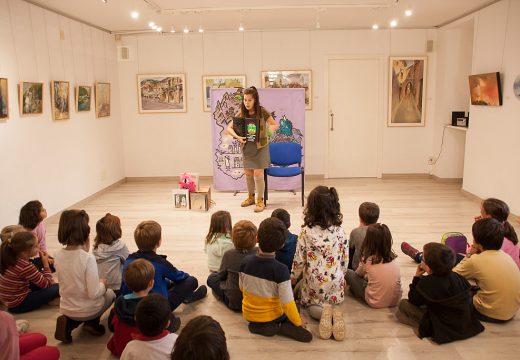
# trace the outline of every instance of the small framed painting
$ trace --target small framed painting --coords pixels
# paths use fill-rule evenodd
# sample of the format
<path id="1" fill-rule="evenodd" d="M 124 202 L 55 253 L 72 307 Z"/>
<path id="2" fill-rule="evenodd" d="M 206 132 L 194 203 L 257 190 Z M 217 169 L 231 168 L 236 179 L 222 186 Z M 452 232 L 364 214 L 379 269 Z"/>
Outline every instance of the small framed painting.
<path id="1" fill-rule="evenodd" d="M 8 82 L 7 78 L 0 78 L 0 120 L 7 120 L 9 117 L 9 108 L 8 87 Z"/>
<path id="2" fill-rule="evenodd" d="M 173 191 L 172 189 L 172 193 L 174 208 L 176 210 L 190 210 L 189 193 L 188 189 L 174 189 Z"/>
<path id="3" fill-rule="evenodd" d="M 310 70 L 286 70 L 282 71 L 262 71 L 261 75 L 262 87 L 267 88 L 305 88 L 305 109 L 308 110 L 312 109 L 312 78 Z"/>
<path id="4" fill-rule="evenodd" d="M 389 68 L 390 79 L 389 80 L 389 97 L 388 126 L 412 127 L 425 126 L 425 102 L 427 57 L 390 57 Z"/>
<path id="5" fill-rule="evenodd" d="M 69 105 L 70 90 L 70 86 L 69 82 L 65 81 L 51 81 L 51 109 L 53 120 L 64 120 L 70 118 Z"/>
<path id="6" fill-rule="evenodd" d="M 90 111 L 91 107 L 91 102 L 92 86 L 87 86 L 80 85 L 76 86 L 75 98 L 76 102 L 76 111 L 79 112 L 86 112 Z"/>
<path id="7" fill-rule="evenodd" d="M 19 103 L 21 117 L 22 116 L 38 115 L 43 113 L 43 82 L 21 82 L 19 86 Z"/>
<path id="8" fill-rule="evenodd" d="M 110 117 L 111 108 L 110 87 L 110 83 L 106 83 L 96 82 L 95 85 L 95 100 L 96 116 L 97 118 L 104 117 Z"/>
<path id="9" fill-rule="evenodd" d="M 203 94 L 203 111 L 211 111 L 211 101 L 210 97 L 211 93 L 210 89 L 215 88 L 245 88 L 246 84 L 246 75 L 210 75 L 206 76 L 203 76 L 202 84 Z"/>
<path id="10" fill-rule="evenodd" d="M 138 97 L 138 107 L 140 113 L 165 113 L 186 112 L 186 83 L 184 74 L 158 74 L 156 75 L 137 75 Z"/>

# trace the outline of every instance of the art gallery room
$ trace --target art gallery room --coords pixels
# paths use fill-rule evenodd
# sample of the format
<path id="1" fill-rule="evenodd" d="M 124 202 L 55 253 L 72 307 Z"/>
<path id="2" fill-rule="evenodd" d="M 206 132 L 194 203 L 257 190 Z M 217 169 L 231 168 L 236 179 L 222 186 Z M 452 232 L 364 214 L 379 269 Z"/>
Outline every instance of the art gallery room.
<path id="1" fill-rule="evenodd" d="M 0 359 L 116 359 L 125 348 L 122 359 L 190 359 L 348 358 L 355 359 L 518 359 L 520 332 L 520 260 L 517 234 L 520 230 L 520 140 L 520 0 L 264 0 L 259 2 L 196 0 L 0 0 L 0 226 L 3 230 L 0 263 Z M 137 274 L 136 265 L 136 258 L 148 258 L 156 270 Z M 131 289 L 132 269 L 144 285 L 142 291 Z M 233 310 L 229 290 L 240 304 Z M 127 330 L 123 345 L 115 339 Z M 251 235 L 251 246 L 238 245 Z M 176 276 L 161 273 L 164 265 Z M 236 264 L 226 268 L 232 255 Z"/>

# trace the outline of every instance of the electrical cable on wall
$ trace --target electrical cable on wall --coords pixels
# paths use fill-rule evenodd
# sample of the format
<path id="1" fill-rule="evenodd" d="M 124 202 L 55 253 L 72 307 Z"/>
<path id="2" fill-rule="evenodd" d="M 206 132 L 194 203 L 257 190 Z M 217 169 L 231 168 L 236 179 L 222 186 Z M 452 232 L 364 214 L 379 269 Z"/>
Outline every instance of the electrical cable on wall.
<path id="1" fill-rule="evenodd" d="M 436 156 L 431 164 L 432 165 L 436 165 L 436 164 L 442 153 L 444 141 L 445 131 L 449 124 L 445 125 L 444 124 L 443 131 L 441 141 L 440 149 L 438 155 Z"/>

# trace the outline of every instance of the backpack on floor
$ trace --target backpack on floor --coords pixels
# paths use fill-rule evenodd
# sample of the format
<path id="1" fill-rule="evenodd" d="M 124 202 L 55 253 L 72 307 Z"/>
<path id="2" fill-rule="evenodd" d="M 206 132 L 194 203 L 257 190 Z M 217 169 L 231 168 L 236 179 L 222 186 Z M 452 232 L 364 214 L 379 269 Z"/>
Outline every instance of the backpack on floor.
<path id="1" fill-rule="evenodd" d="M 467 254 L 468 244 L 467 239 L 465 235 L 459 232 L 448 232 L 443 234 L 441 239 L 441 243 L 452 249 L 456 254 Z"/>

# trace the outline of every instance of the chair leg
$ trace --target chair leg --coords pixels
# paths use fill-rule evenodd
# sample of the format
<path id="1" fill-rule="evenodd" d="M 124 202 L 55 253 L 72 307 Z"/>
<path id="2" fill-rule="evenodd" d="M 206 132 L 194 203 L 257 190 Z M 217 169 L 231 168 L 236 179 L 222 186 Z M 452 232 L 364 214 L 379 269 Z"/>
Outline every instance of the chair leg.
<path id="1" fill-rule="evenodd" d="M 268 195 L 268 181 L 267 177 L 268 177 L 264 168 L 264 181 L 265 185 L 264 190 L 264 205 L 267 205 Z"/>
<path id="2" fill-rule="evenodd" d="M 304 207 L 304 172 L 302 169 L 301 177 L 302 183 L 301 190 L 302 192 L 301 197 L 302 203 L 302 207 Z"/>

